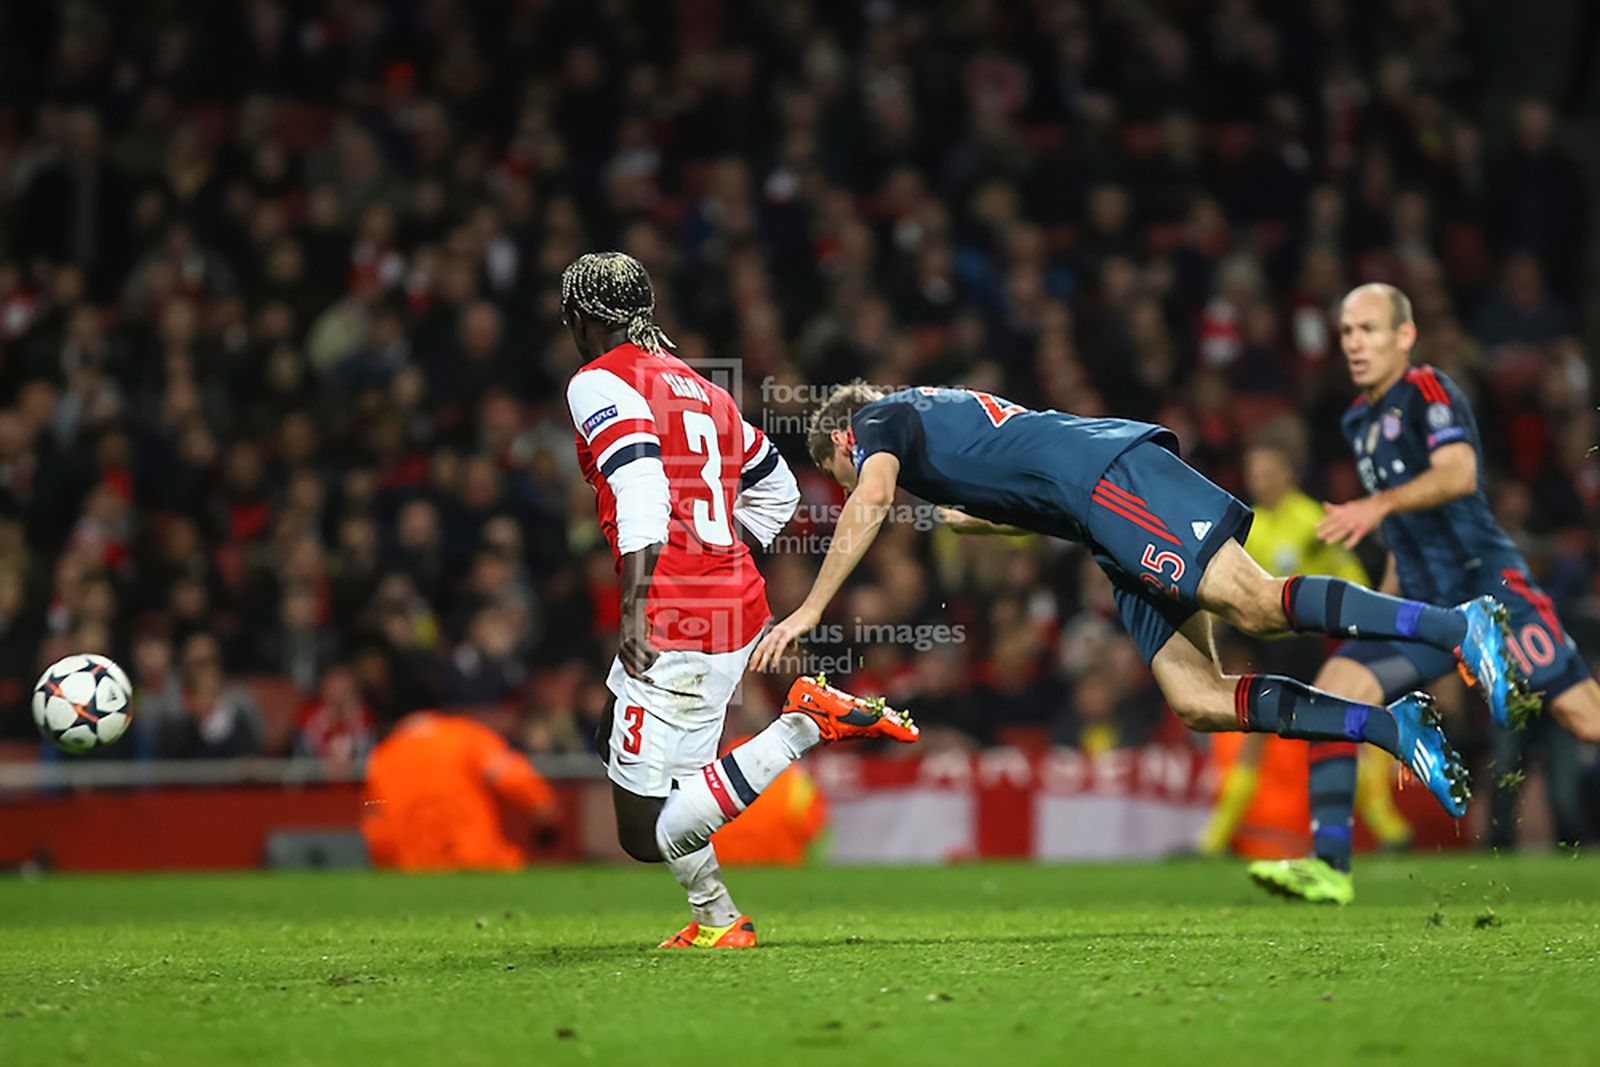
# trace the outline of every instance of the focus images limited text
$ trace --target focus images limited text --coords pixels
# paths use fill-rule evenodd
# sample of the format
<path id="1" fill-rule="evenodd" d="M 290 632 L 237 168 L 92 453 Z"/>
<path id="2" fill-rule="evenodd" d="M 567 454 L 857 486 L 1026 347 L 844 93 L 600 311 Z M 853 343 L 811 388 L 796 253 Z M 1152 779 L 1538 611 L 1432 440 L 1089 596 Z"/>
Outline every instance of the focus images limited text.
<path id="1" fill-rule="evenodd" d="M 809 430 L 812 412 L 827 402 L 842 386 L 835 384 L 819 384 L 783 381 L 767 375 L 760 382 L 760 409 L 759 426 L 768 436 L 789 436 L 803 438 Z M 872 383 L 886 395 L 912 387 L 908 385 Z"/>
<path id="2" fill-rule="evenodd" d="M 857 616 L 851 625 L 824 623 L 814 627 L 800 639 L 803 643 L 833 646 L 845 643 L 869 645 L 905 645 L 921 653 L 943 645 L 960 644 L 966 642 L 966 628 L 964 624 L 925 624 L 921 625 L 876 623 L 866 622 Z"/>
<path id="3" fill-rule="evenodd" d="M 904 624 L 872 623 L 857 617 L 848 623 L 821 623 L 802 635 L 794 652 L 779 662 L 779 669 L 788 673 L 807 675 L 846 675 L 860 667 L 865 649 L 895 645 L 908 647 L 918 652 L 929 652 L 936 648 L 963 644 L 967 639 L 967 627 L 963 624 Z"/>
<path id="4" fill-rule="evenodd" d="M 837 525 L 843 510 L 843 504 L 801 503 L 784 531 L 776 537 L 766 550 L 769 555 L 804 555 L 826 556 L 833 540 L 833 530 Z M 883 520 L 889 524 L 908 525 L 919 532 L 929 532 L 941 524 L 935 505 L 899 503 L 888 506 Z"/>

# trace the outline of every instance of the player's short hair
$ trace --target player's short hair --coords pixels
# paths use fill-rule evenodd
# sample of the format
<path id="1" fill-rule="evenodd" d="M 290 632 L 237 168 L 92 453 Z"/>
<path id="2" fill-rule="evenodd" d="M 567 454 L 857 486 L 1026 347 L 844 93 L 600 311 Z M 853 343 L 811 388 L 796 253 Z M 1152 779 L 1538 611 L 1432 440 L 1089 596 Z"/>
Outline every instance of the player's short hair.
<path id="1" fill-rule="evenodd" d="M 848 430 L 853 416 L 863 407 L 887 395 L 881 389 L 859 378 L 833 389 L 831 395 L 812 412 L 807 432 L 807 448 L 814 462 L 819 466 L 834 453 L 831 434 L 835 430 Z"/>
<path id="2" fill-rule="evenodd" d="M 1350 296 L 1361 289 L 1376 289 L 1388 298 L 1392 308 L 1391 327 L 1396 329 L 1405 323 L 1415 323 L 1413 307 L 1408 296 L 1396 286 L 1386 283 L 1373 282 L 1365 284 L 1347 294 L 1341 302 L 1341 308 Z"/>
<path id="3" fill-rule="evenodd" d="M 655 299 L 648 271 L 636 258 L 621 252 L 596 252 L 582 255 L 564 270 L 561 279 L 561 297 L 563 316 L 580 313 L 612 329 L 626 331 L 629 342 L 648 352 L 675 346 L 653 320 Z"/>

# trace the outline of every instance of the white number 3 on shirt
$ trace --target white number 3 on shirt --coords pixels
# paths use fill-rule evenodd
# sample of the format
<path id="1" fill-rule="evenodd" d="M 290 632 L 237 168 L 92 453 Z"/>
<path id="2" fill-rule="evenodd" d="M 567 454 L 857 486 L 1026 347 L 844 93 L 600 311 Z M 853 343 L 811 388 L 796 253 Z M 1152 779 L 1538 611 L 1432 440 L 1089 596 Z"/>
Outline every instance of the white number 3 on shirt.
<path id="1" fill-rule="evenodd" d="M 682 414 L 686 441 L 691 452 L 706 455 L 700 475 L 710 493 L 710 501 L 696 498 L 692 502 L 691 514 L 697 536 L 707 545 L 723 547 L 732 545 L 734 540 L 721 483 L 722 459 L 718 445 L 715 423 L 709 414 L 686 410 Z"/>

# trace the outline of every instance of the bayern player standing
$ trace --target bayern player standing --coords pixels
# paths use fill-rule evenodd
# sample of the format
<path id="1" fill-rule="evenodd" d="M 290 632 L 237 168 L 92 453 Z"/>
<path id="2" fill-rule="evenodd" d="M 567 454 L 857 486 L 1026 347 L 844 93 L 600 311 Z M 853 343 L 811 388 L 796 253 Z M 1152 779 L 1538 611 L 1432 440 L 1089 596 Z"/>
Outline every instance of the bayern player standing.
<path id="1" fill-rule="evenodd" d="M 819 743 L 878 735 L 912 742 L 916 730 L 895 713 L 804 678 L 794 683 L 781 715 L 764 731 L 718 760 L 726 708 L 770 614 L 763 581 L 735 522 L 767 546 L 794 514 L 799 498 L 796 480 L 776 448 L 740 415 L 732 396 L 668 352 L 671 342 L 653 321 L 654 293 L 646 269 L 630 255 L 611 252 L 585 254 L 563 271 L 562 317 L 585 363 L 566 387 L 581 470 L 596 494 L 601 526 L 613 550 L 621 579 L 621 635 L 607 684 L 615 698 L 596 739 L 611 778 L 619 841 L 631 857 L 644 862 L 666 862 L 689 896 L 691 922 L 661 947 L 754 947 L 755 926 L 733 903 L 709 841 L 712 831 L 742 811 L 789 765 Z"/>
<path id="2" fill-rule="evenodd" d="M 1341 345 L 1358 395 L 1343 417 L 1342 427 L 1368 496 L 1330 506 L 1316 533 L 1324 541 L 1352 548 L 1371 533 L 1382 532 L 1390 551 L 1384 586 L 1390 592 L 1438 605 L 1487 592 L 1503 599 L 1508 612 L 1509 646 L 1532 687 L 1549 707 L 1557 723 L 1581 741 L 1600 742 L 1600 688 L 1520 551 L 1492 516 L 1484 486 L 1478 424 L 1464 393 L 1443 371 L 1410 362 L 1419 336 L 1410 299 L 1395 286 L 1372 282 L 1346 294 L 1339 308 Z M 1347 745 L 1312 744 L 1309 782 L 1314 856 L 1252 863 L 1248 873 L 1257 884 L 1279 895 L 1319 903 L 1348 903 L 1355 897 L 1351 868 L 1355 762 Z M 1416 643 L 1362 640 L 1344 643 L 1319 673 L 1315 684 L 1350 700 L 1377 701 L 1449 675 L 1457 664 L 1449 655 Z M 1510 733 L 1523 727 L 1523 718 L 1494 707 L 1497 767 L 1520 762 L 1521 743 Z M 1576 762 L 1569 743 L 1552 738 L 1550 751 L 1567 751 L 1563 759 Z M 1524 714 L 1540 710 L 1536 700 L 1522 704 Z"/>

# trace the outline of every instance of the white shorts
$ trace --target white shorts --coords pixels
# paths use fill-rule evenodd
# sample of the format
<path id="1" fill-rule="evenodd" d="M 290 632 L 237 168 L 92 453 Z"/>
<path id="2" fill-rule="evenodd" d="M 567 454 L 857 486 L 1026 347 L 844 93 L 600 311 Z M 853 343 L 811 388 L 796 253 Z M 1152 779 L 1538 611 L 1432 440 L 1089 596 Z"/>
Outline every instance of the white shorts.
<path id="1" fill-rule="evenodd" d="M 607 766 L 609 779 L 635 795 L 663 798 L 669 794 L 673 780 L 696 772 L 716 758 L 723 731 L 726 711 L 760 637 L 736 651 L 716 653 L 681 650 L 663 651 L 647 673 L 650 681 L 629 677 L 618 658 L 614 661 L 606 683 L 615 697 Z"/>

